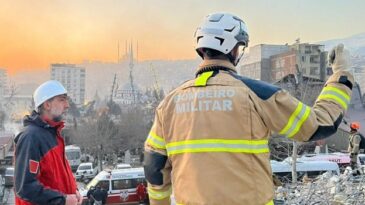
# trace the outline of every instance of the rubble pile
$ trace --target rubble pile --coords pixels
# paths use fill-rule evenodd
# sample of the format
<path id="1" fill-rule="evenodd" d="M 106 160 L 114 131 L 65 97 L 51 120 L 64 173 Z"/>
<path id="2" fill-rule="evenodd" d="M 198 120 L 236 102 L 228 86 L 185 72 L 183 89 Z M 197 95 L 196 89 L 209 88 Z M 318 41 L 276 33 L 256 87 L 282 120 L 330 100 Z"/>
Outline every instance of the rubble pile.
<path id="1" fill-rule="evenodd" d="M 277 187 L 275 191 L 277 203 L 275 204 L 296 205 L 361 205 L 365 204 L 365 175 L 354 176 L 349 172 L 339 175 L 333 175 L 330 173 L 326 173 L 317 177 L 316 179 L 298 183 L 296 185 L 290 184 L 286 184 L 282 186 Z"/>

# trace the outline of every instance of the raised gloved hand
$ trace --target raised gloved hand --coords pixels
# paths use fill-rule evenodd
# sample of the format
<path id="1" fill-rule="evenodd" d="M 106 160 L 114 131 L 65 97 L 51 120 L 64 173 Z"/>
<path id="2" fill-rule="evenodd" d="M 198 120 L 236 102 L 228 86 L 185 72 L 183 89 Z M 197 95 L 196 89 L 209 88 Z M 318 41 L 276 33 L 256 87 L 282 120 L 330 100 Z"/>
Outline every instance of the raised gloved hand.
<path id="1" fill-rule="evenodd" d="M 343 47 L 345 46 L 341 43 L 340 43 L 332 49 L 329 53 L 329 62 L 332 67 L 333 72 L 335 73 L 339 71 L 349 71 L 349 67 L 350 55 L 348 50 Z"/>

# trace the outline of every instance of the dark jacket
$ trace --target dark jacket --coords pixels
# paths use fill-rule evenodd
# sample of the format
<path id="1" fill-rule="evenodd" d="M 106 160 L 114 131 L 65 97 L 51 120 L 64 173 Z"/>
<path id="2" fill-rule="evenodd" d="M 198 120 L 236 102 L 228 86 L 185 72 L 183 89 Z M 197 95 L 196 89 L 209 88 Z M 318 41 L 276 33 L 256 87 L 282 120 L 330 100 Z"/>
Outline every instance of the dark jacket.
<path id="1" fill-rule="evenodd" d="M 24 129 L 15 139 L 16 146 L 15 155 L 15 181 L 16 205 L 29 205 L 33 204 L 42 205 L 61 205 L 65 204 L 65 194 L 76 194 L 77 186 L 68 162 L 65 156 L 65 145 L 64 140 L 61 136 L 60 132 L 63 127 L 63 122 L 57 123 L 50 121 L 45 122 L 41 118 L 38 113 L 34 112 L 31 115 L 24 118 Z"/>
<path id="2" fill-rule="evenodd" d="M 93 197 L 92 199 L 94 199 L 98 201 L 102 201 L 102 204 L 105 204 L 107 199 L 107 195 L 108 195 L 106 190 L 104 189 L 99 188 L 101 187 L 96 187 L 95 190 L 92 191 L 91 194 Z"/>

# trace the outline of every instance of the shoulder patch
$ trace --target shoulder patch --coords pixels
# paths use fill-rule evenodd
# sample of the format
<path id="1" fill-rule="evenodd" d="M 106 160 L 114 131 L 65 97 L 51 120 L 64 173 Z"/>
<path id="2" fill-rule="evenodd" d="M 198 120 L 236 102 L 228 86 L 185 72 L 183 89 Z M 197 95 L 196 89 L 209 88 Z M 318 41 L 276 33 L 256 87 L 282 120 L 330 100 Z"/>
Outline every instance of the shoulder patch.
<path id="1" fill-rule="evenodd" d="M 241 76 L 238 75 L 233 73 L 230 73 L 233 77 L 241 81 L 253 91 L 257 96 L 263 100 L 267 100 L 268 99 L 273 95 L 280 90 L 281 90 L 281 88 L 268 83 L 263 81 L 256 80 Z"/>

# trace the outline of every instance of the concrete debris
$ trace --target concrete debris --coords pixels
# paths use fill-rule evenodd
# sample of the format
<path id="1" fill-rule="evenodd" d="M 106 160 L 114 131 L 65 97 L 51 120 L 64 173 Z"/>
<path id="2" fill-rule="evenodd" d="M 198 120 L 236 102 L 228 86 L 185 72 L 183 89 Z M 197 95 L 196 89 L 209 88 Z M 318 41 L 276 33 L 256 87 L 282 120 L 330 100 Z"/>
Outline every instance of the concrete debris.
<path id="1" fill-rule="evenodd" d="M 275 192 L 277 202 L 274 204 L 293 205 L 361 205 L 365 204 L 365 175 L 353 176 L 352 172 L 346 172 L 338 176 L 327 172 L 319 176 L 312 181 L 308 181 L 295 184 L 297 185 L 289 184 L 285 184 L 276 188 Z"/>

